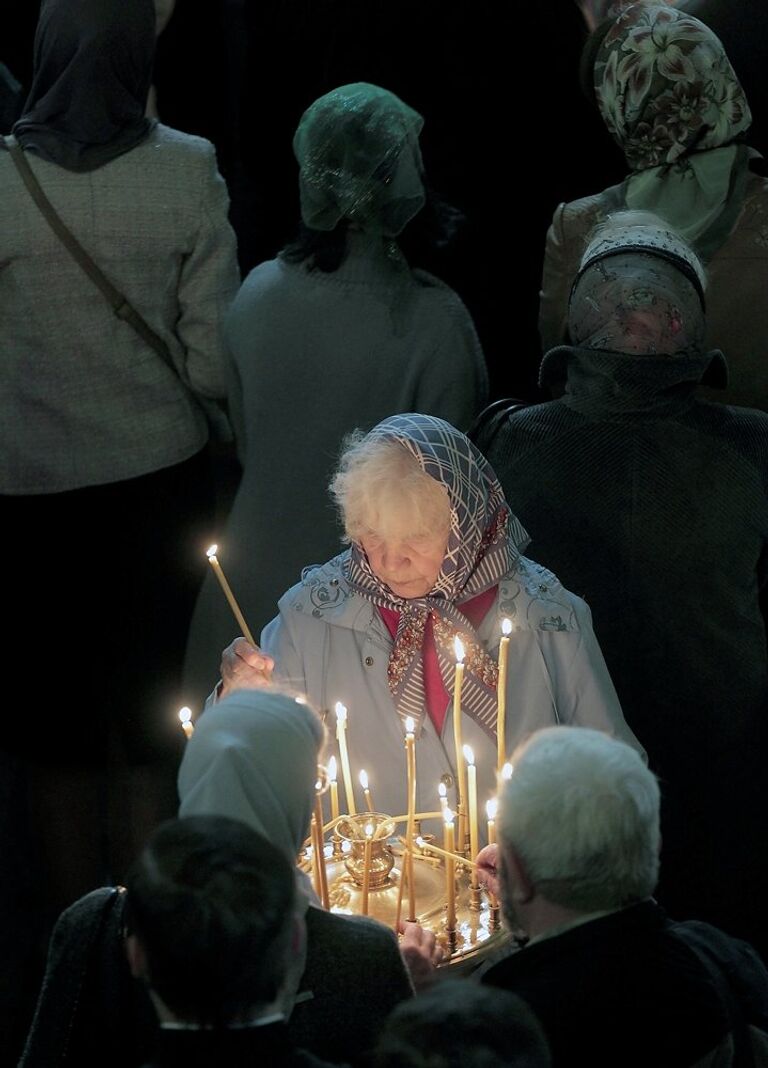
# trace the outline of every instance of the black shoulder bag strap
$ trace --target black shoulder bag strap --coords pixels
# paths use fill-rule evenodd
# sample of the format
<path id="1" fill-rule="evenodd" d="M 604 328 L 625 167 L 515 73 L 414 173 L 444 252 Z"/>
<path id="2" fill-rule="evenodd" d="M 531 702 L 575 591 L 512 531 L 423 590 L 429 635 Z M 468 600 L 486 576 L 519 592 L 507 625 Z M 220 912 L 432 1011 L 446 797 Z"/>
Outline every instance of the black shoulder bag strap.
<path id="1" fill-rule="evenodd" d="M 117 317 L 127 322 L 158 355 L 178 374 L 167 345 L 108 279 L 63 222 L 44 193 L 15 137 L 10 135 L 4 137 L 5 144 L 26 187 L 46 221 L 73 258 L 102 293 Z"/>

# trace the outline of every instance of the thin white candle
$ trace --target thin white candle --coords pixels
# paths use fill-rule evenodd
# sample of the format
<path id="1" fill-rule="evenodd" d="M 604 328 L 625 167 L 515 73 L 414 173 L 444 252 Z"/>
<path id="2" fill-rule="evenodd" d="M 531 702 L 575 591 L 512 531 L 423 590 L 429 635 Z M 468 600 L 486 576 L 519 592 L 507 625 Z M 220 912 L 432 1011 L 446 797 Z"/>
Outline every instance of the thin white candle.
<path id="1" fill-rule="evenodd" d="M 330 787 L 331 805 L 331 810 L 332 820 L 337 820 L 340 814 L 339 805 L 337 773 L 337 762 L 335 756 L 331 756 L 328 765 L 328 771 Z"/>
<path id="2" fill-rule="evenodd" d="M 222 589 L 245 638 L 255 647 L 256 643 L 250 631 L 218 560 L 217 555 L 218 546 L 214 544 L 207 550 L 206 554 Z"/>
<path id="3" fill-rule="evenodd" d="M 416 908 L 415 885 L 413 866 L 413 845 L 415 829 L 416 797 L 416 775 L 415 752 L 415 723 L 412 717 L 407 717 L 405 722 L 406 730 L 405 741 L 407 764 L 408 810 L 407 836 L 406 836 L 408 852 L 407 861 L 409 901 L 409 921 L 416 922 Z"/>
<path id="4" fill-rule="evenodd" d="M 461 694 L 463 683 L 465 649 L 460 639 L 456 637 L 454 641 L 456 660 L 453 699 L 453 718 L 456 772 L 456 797 L 459 816 L 459 835 L 460 839 L 464 830 L 462 825 L 465 808 L 466 782 L 464 768 L 462 738 L 461 703 Z"/>
<path id="5" fill-rule="evenodd" d="M 446 925 L 448 932 L 456 929 L 455 875 L 455 861 L 453 857 L 455 850 L 454 813 L 448 808 L 444 815 L 444 849 L 445 853 L 446 897 L 447 902 Z"/>
<path id="6" fill-rule="evenodd" d="M 369 782 L 367 773 L 364 769 L 359 772 L 359 781 L 364 794 L 365 803 L 367 807 L 367 811 L 372 812 L 374 811 L 371 792 L 369 788 Z"/>
<path id="7" fill-rule="evenodd" d="M 509 638 L 512 628 L 512 623 L 507 617 L 502 620 L 502 637 L 499 644 L 498 663 L 497 706 L 497 769 L 500 773 L 506 758 L 506 699 Z"/>
<path id="8" fill-rule="evenodd" d="M 190 709 L 185 706 L 179 710 L 178 717 L 187 740 L 190 738 L 194 731 L 194 726 L 191 721 L 192 714 Z"/>
<path id="9" fill-rule="evenodd" d="M 478 853 L 478 842 L 479 838 L 478 831 L 477 790 L 476 767 L 473 749 L 468 745 L 463 747 L 463 751 L 467 764 L 470 841 L 470 859 L 474 861 Z M 472 869 L 471 889 L 477 889 L 477 880 L 476 869 Z"/>
<path id="10" fill-rule="evenodd" d="M 372 844 L 374 828 L 372 824 L 366 824 L 365 829 L 364 866 L 363 875 L 362 898 L 362 914 L 367 916 L 369 909 L 369 891 L 371 860 Z"/>
<path id="11" fill-rule="evenodd" d="M 347 811 L 349 815 L 356 815 L 356 811 L 346 737 L 347 715 L 347 708 L 340 702 L 336 702 L 335 709 L 337 721 L 337 730 L 336 735 L 338 744 L 347 804 Z"/>

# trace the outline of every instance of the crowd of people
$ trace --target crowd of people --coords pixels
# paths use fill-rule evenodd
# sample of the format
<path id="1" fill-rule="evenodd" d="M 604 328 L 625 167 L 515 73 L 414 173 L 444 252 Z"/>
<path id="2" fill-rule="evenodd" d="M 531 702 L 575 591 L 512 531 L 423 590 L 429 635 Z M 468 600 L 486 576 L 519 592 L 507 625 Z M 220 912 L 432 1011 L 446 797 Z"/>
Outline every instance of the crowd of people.
<path id="1" fill-rule="evenodd" d="M 768 741 L 768 396 L 761 306 L 768 287 L 768 183 L 752 130 L 754 63 L 715 2 L 567 2 L 583 21 L 582 88 L 626 161 L 625 179 L 581 200 L 563 183 L 529 260 L 543 265 L 538 320 L 539 385 L 512 403 L 494 394 L 498 377 L 454 272 L 465 218 L 428 180 L 430 112 L 373 80 L 377 66 L 307 97 L 283 136 L 294 157 L 298 228 L 243 273 L 242 196 L 251 163 L 230 184 L 211 140 L 164 124 L 155 61 L 158 39 L 173 27 L 174 4 L 152 0 L 41 0 L 28 86 L 1 64 L 0 215 L 0 506 L 13 546 L 6 584 L 10 708 L 0 748 L 0 843 L 10 874 L 0 889 L 0 1059 L 29 1068 L 107 1063 L 130 1068 L 259 1063 L 417 1068 L 768 1064 L 768 866 L 763 859 Z M 465 647 L 460 727 L 476 758 L 479 794 L 499 797 L 499 842 L 480 846 L 476 869 L 515 937 L 493 958 L 453 975 L 443 939 L 416 921 L 385 925 L 325 908 L 296 860 L 309 834 L 319 769 L 332 753 L 328 716 L 339 698 L 353 708 L 346 733 L 352 764 L 377 769 L 377 809 L 404 813 L 403 725 L 411 720 L 419 766 L 416 810 L 435 808 L 434 785 L 458 791 L 454 639 Z M 248 627 L 241 627 L 203 555 L 215 540 Z M 501 685 L 511 777 L 496 780 Z M 196 728 L 185 743 L 175 713 L 182 703 L 195 708 Z M 505 676 L 498 671 L 502 619 L 513 625 Z M 234 25 L 248 25 L 247 5 L 231 5 Z M 738 50 L 732 62 L 716 30 Z"/>

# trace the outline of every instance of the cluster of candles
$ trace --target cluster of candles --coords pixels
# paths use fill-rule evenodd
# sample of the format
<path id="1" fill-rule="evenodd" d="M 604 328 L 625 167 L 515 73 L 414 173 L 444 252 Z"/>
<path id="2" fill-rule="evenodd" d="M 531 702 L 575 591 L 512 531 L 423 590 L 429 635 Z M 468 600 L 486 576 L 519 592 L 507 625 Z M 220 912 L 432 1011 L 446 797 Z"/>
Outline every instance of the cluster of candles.
<path id="1" fill-rule="evenodd" d="M 399 887 L 397 918 L 399 924 L 406 885 L 408 889 L 408 920 L 416 921 L 416 889 L 412 863 L 417 850 L 424 855 L 436 854 L 444 860 L 447 907 L 446 928 L 449 933 L 456 929 L 456 866 L 469 867 L 471 894 L 479 895 L 478 870 L 473 858 L 478 854 L 479 837 L 476 765 L 472 747 L 463 744 L 461 701 L 465 664 L 465 648 L 457 636 L 453 644 L 456 658 L 453 697 L 453 723 L 456 771 L 456 813 L 448 807 L 447 788 L 442 781 L 438 787 L 440 812 L 416 813 L 415 722 L 409 716 L 405 722 L 405 743 L 407 786 L 407 814 L 387 820 L 383 828 L 392 823 L 406 823 L 402 869 Z M 340 701 L 335 704 L 336 733 L 347 812 L 351 825 L 360 829 L 364 848 L 362 891 L 362 914 L 368 914 L 372 847 L 381 831 L 373 822 L 358 820 L 347 743 L 347 709 Z M 332 756 L 328 768 L 331 815 L 330 824 L 324 826 L 322 806 L 323 783 L 316 783 L 316 798 L 310 838 L 315 888 L 325 907 L 329 905 L 325 860 L 325 831 L 336 827 L 341 818 L 337 760 Z M 502 780 L 511 776 L 512 768 L 506 761 L 506 687 L 508 651 L 512 622 L 504 618 L 498 654 L 497 716 L 497 773 Z M 254 640 L 217 558 L 217 545 L 207 549 L 207 556 L 244 636 L 255 646 Z M 421 819 L 443 817 L 443 847 L 439 848 L 419 835 L 416 828 Z M 486 805 L 488 844 L 496 842 L 495 826 L 497 802 L 492 798 Z M 365 803 L 365 814 L 375 813 L 367 771 L 360 770 L 359 779 Z M 188 740 L 194 730 L 191 711 L 185 707 L 177 714 Z M 491 906 L 497 908 L 498 902 L 490 895 Z"/>

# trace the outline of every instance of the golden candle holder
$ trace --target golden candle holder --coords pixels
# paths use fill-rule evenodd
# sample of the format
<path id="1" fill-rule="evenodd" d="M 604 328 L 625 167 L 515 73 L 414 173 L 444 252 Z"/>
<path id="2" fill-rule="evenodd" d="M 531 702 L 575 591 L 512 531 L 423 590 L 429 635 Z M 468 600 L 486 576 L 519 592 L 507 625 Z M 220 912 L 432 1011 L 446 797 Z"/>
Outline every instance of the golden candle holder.
<path id="1" fill-rule="evenodd" d="M 395 837 L 396 826 L 406 823 L 406 817 L 394 818 L 382 813 L 369 812 L 343 816 L 325 825 L 335 848 L 323 850 L 330 911 L 343 914 L 363 914 L 365 874 L 366 828 L 373 828 L 365 910 L 367 915 L 391 927 L 395 927 L 407 851 L 404 839 Z M 442 967 L 471 970 L 487 956 L 501 949 L 510 940 L 507 932 L 501 927 L 498 907 L 484 889 L 471 887 L 471 865 L 457 854 L 455 861 L 455 927 L 448 929 L 446 918 L 446 857 L 432 847 L 433 835 L 424 834 L 414 846 L 412 866 L 417 906 L 416 921 L 434 933 L 444 952 Z M 311 873 L 310 856 L 305 853 L 298 858 L 301 869 Z M 418 813 L 417 819 L 432 818 L 436 813 Z"/>

